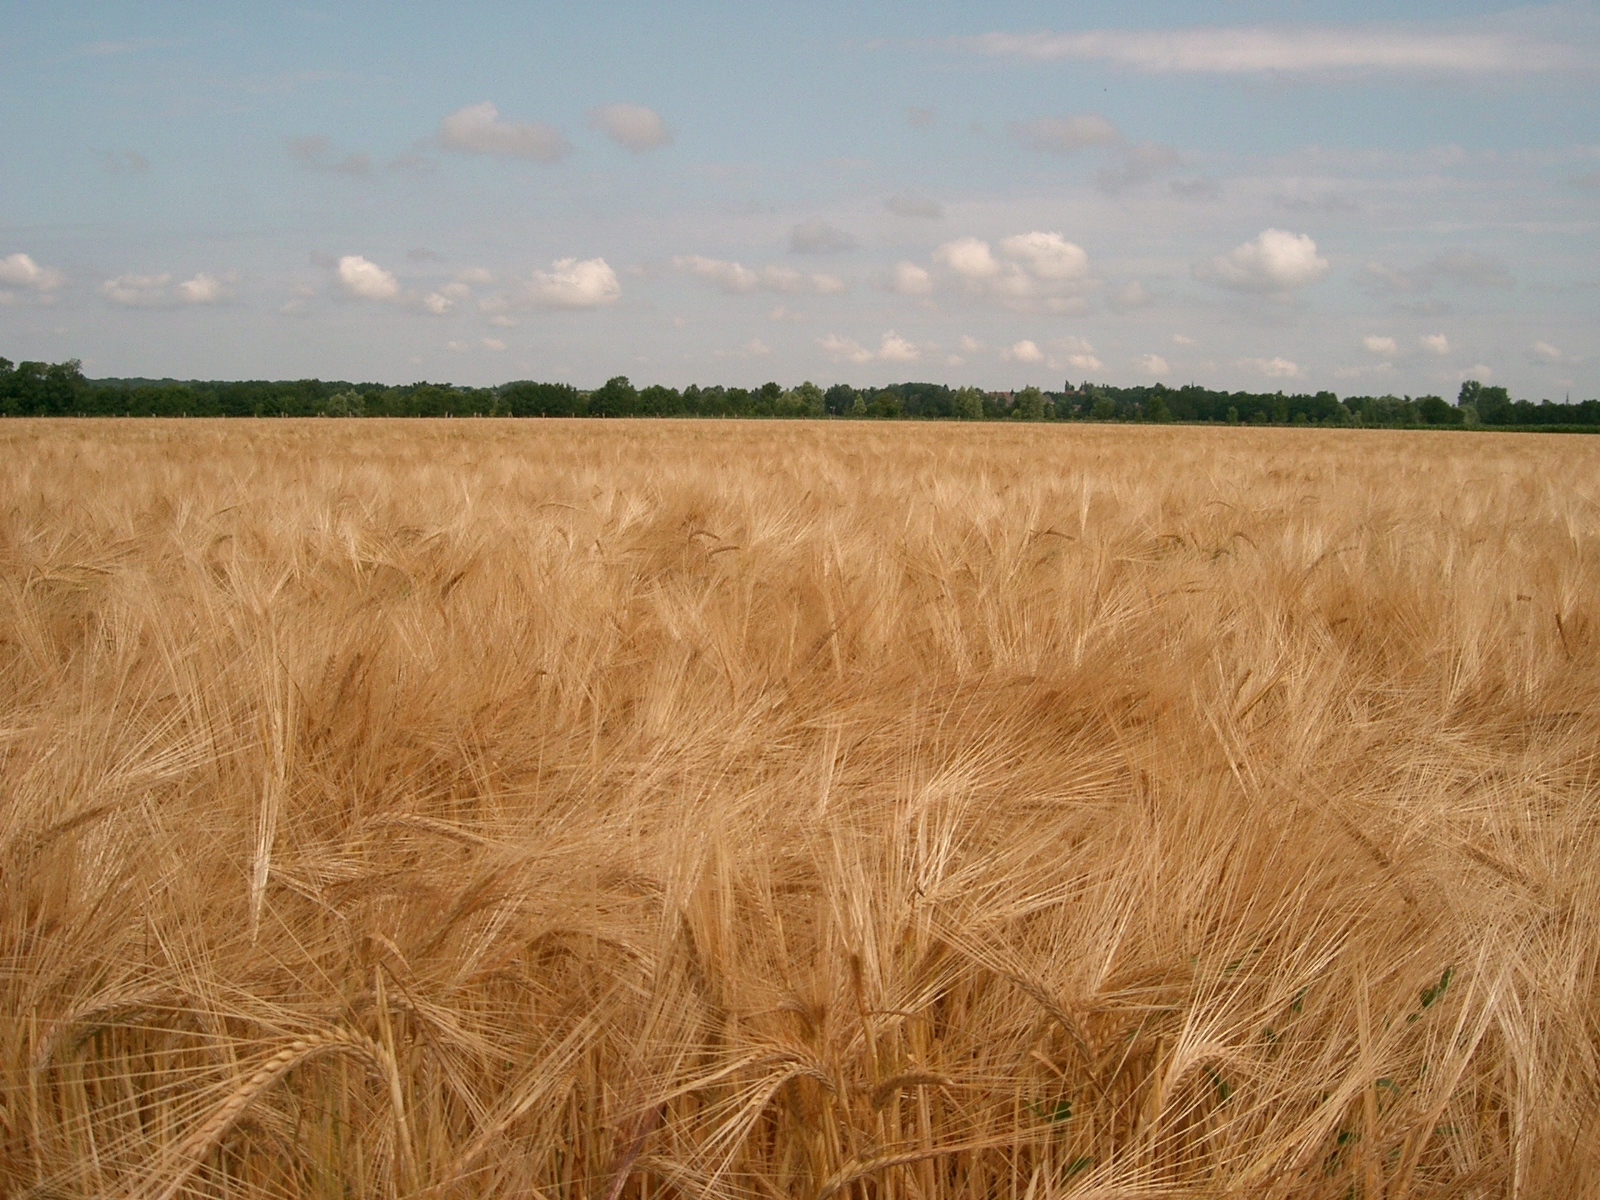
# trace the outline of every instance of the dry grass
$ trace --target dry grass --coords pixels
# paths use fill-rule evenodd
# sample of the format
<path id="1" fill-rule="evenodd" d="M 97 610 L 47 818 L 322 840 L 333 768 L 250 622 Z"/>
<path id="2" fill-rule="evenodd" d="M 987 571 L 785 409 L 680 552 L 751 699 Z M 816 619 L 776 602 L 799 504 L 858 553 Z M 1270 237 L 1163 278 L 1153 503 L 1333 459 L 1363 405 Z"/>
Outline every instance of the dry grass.
<path id="1" fill-rule="evenodd" d="M 1186 429 L 671 423 L 5 423 L 0 428 L 0 1195 L 36 1197 L 528 1197 L 534 1200 L 1000 1200 L 1172 1195 L 1416 1197 L 1578 1194 L 1600 1166 L 1600 776 L 1600 443 L 1580 438 Z"/>

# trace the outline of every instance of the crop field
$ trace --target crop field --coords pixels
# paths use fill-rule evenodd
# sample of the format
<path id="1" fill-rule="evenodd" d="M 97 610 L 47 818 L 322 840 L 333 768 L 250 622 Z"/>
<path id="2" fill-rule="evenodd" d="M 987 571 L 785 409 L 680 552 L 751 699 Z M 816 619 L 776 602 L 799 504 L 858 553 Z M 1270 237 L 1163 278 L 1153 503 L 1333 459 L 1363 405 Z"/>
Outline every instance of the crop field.
<path id="1" fill-rule="evenodd" d="M 1600 440 L 1511 434 L 876 422 L 0 421 L 0 1196 L 646 1200 L 1052 1200 L 1069 1196 L 1524 1197 L 1600 1195 Z"/>

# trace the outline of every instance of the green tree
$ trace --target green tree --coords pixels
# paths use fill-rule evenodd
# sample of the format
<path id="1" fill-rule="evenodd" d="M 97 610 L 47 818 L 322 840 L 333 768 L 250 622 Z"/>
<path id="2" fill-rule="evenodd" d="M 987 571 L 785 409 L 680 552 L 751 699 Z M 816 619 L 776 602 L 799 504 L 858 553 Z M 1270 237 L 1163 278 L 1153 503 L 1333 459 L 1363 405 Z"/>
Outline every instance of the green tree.
<path id="1" fill-rule="evenodd" d="M 1045 414 L 1043 393 L 1037 386 L 1030 386 L 1023 389 L 1017 396 L 1017 414 L 1020 419 L 1030 421 L 1040 421 L 1044 419 Z"/>
<path id="2" fill-rule="evenodd" d="M 802 415 L 812 418 L 819 418 L 826 415 L 825 398 L 822 389 L 814 383 L 808 380 L 800 384 L 793 393 L 801 407 Z"/>
<path id="3" fill-rule="evenodd" d="M 957 417 L 964 420 L 983 420 L 983 394 L 975 387 L 967 386 L 958 390 L 954 396 L 954 410 Z"/>
<path id="4" fill-rule="evenodd" d="M 589 396 L 589 415 L 608 417 L 620 417 L 633 415 L 638 408 L 638 393 L 626 376 L 615 376 Z"/>

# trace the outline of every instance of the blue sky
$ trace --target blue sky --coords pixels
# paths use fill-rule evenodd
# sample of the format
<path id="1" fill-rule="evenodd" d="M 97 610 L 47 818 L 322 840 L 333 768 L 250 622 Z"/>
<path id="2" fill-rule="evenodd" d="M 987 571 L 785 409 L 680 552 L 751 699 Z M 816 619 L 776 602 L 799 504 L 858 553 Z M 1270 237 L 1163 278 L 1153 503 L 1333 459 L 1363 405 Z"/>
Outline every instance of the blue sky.
<path id="1" fill-rule="evenodd" d="M 1484 4 L 738 4 L 32 5 L 0 4 L 0 353 L 12 359 L 81 357 L 90 375 L 438 380 L 482 384 L 529 377 L 594 385 L 619 372 L 641 383 L 939 380 L 1002 387 L 1084 380 L 1450 395 L 1470 376 L 1533 398 L 1600 394 L 1600 16 L 1594 3 L 1515 8 Z"/>

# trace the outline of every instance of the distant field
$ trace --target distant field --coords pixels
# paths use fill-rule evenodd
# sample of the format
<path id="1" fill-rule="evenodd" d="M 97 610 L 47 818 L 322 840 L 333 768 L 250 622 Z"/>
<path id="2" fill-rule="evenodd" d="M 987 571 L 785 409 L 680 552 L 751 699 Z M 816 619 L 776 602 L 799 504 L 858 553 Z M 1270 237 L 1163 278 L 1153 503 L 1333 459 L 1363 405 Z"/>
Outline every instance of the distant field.
<path id="1" fill-rule="evenodd" d="M 5 420 L 0 447 L 0 1196 L 531 1198 L 535 1200 L 1041 1200 L 1064 1196 L 1593 1196 L 1600 1160 L 1600 438 L 1265 429 L 847 423 Z"/>

